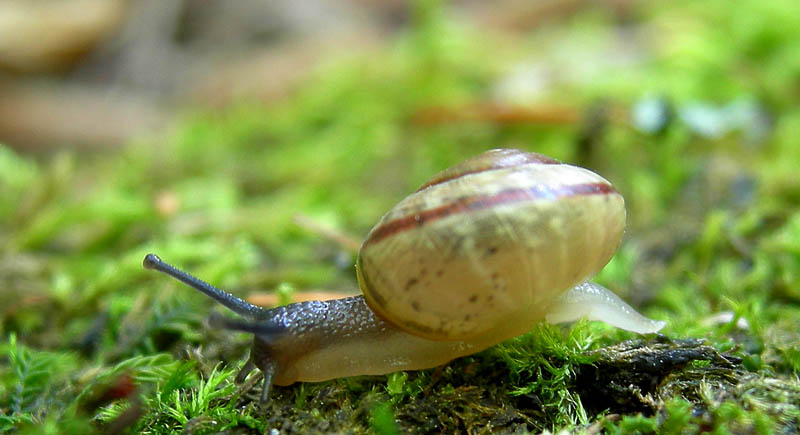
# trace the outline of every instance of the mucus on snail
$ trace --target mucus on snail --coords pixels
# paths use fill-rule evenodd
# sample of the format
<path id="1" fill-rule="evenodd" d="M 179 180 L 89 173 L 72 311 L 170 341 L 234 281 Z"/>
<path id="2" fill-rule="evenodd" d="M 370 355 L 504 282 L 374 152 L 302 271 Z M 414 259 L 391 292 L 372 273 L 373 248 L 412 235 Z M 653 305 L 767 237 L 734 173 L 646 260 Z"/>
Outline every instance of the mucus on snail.
<path id="1" fill-rule="evenodd" d="M 255 334 L 250 357 L 236 379 L 241 382 L 256 367 L 265 375 L 261 400 L 266 402 L 271 385 L 288 385 L 298 381 L 311 382 L 358 375 L 374 375 L 435 367 L 530 331 L 537 322 L 563 323 L 585 317 L 640 334 L 659 331 L 666 323 L 645 318 L 608 289 L 587 280 L 605 266 L 621 242 L 626 216 L 623 198 L 606 179 L 586 169 L 565 164 L 537 153 L 500 149 L 485 152 L 441 172 L 391 209 L 370 231 L 359 252 L 356 268 L 362 295 L 333 300 L 303 302 L 270 309 L 256 306 L 179 270 L 148 253 L 143 265 L 170 275 L 208 295 L 247 320 L 213 317 L 214 324 Z"/>

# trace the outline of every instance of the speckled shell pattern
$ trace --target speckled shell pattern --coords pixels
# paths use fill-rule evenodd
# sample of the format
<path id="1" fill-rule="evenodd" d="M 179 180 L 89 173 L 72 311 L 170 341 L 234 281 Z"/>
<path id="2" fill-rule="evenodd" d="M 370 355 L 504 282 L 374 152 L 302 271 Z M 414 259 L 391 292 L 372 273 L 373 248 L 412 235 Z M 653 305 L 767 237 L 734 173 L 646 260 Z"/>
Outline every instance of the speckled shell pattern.
<path id="1" fill-rule="evenodd" d="M 625 202 L 608 181 L 589 170 L 561 163 L 543 155 L 515 150 L 490 150 L 438 174 L 388 212 L 370 232 L 361 248 L 357 265 L 360 286 L 369 307 L 387 321 L 412 334 L 434 340 L 465 340 L 505 330 L 504 325 L 514 325 L 513 330 L 499 333 L 511 337 L 527 330 L 543 318 L 555 299 L 565 291 L 589 278 L 605 266 L 619 245 L 625 226 Z"/>

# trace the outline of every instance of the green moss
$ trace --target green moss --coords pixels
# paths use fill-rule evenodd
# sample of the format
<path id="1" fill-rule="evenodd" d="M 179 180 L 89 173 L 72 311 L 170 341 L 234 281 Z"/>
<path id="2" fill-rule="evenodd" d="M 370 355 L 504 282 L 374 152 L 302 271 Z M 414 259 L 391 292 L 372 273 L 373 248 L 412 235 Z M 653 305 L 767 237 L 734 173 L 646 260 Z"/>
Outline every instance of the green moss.
<path id="1" fill-rule="evenodd" d="M 768 433 L 797 431 L 800 411 L 800 221 L 798 74 L 800 70 L 800 9 L 790 0 L 766 3 L 748 0 L 731 9 L 720 1 L 636 5 L 629 19 L 640 32 L 659 36 L 652 52 L 622 64 L 585 58 L 585 46 L 616 53 L 619 29 L 605 11 L 581 11 L 562 25 L 544 25 L 515 40 L 501 40 L 451 20 L 442 1 L 417 1 L 413 26 L 371 57 L 328 61 L 290 97 L 269 107 L 244 101 L 222 110 L 189 112 L 158 143 L 138 142 L 119 152 L 94 155 L 66 152 L 41 158 L 25 157 L 0 145 L 0 237 L 0 429 L 28 432 L 263 432 L 274 427 L 285 432 L 439 432 L 605 430 L 610 433 Z M 661 337 L 640 337 L 596 323 L 536 327 L 532 333 L 436 369 L 275 388 L 271 402 L 260 408 L 257 373 L 237 387 L 231 377 L 247 356 L 248 337 L 215 330 L 204 321 L 213 305 L 188 289 L 142 270 L 141 257 L 152 251 L 239 295 L 259 291 L 356 290 L 351 252 L 296 225 L 292 218 L 300 212 L 349 234 L 364 234 L 383 212 L 436 171 L 489 147 L 521 147 L 590 166 L 612 181 L 627 200 L 629 226 L 617 256 L 597 278 L 653 317 L 669 321 Z M 660 134 L 643 134 L 615 117 L 591 130 L 586 125 L 508 124 L 486 121 L 419 122 L 424 111 L 447 106 L 457 114 L 466 106 L 495 98 L 509 68 L 531 58 L 564 73 L 531 102 L 541 106 L 570 104 L 612 111 L 648 95 L 664 95 L 676 110 L 693 101 L 723 105 L 739 99 L 759 102 L 772 120 L 763 139 L 738 130 L 714 139 L 702 138 L 677 117 Z"/>

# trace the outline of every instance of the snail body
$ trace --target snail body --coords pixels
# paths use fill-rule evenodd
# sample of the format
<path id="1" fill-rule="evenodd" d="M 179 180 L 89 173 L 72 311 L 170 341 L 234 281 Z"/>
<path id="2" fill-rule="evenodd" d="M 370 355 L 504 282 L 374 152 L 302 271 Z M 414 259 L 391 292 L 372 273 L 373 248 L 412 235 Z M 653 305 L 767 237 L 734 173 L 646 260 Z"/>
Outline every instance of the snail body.
<path id="1" fill-rule="evenodd" d="M 163 271 L 195 287 L 250 321 L 216 320 L 223 326 L 255 333 L 251 356 L 239 376 L 240 380 L 256 366 L 265 374 L 264 401 L 271 384 L 286 385 L 299 381 L 320 381 L 334 378 L 430 368 L 483 349 L 526 332 L 539 321 L 559 322 L 576 320 L 584 316 L 639 333 L 655 332 L 665 325 L 642 316 L 611 292 L 587 280 L 608 263 L 620 242 L 625 226 L 624 201 L 607 180 L 588 170 L 564 164 L 543 155 L 515 150 L 490 150 L 438 174 L 390 210 L 369 233 L 360 250 L 356 268 L 363 296 L 297 303 L 271 309 L 257 307 L 178 270 L 150 254 L 145 259 L 144 266 Z"/>

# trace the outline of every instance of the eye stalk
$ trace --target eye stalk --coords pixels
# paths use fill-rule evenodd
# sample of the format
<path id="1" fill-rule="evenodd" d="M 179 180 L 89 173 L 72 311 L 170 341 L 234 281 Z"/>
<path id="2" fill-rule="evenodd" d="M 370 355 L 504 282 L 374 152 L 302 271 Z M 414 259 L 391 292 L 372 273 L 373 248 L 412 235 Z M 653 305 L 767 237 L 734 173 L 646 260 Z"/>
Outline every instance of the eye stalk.
<path id="1" fill-rule="evenodd" d="M 235 313 L 244 316 L 254 319 L 260 319 L 266 317 L 268 310 L 264 308 L 249 303 L 192 275 L 177 268 L 161 260 L 157 255 L 151 253 L 146 255 L 143 261 L 143 267 L 147 269 L 155 270 L 166 274 L 200 291 L 223 305 Z M 241 328 L 230 328 L 234 329 L 245 330 Z"/>
<path id="2" fill-rule="evenodd" d="M 161 260 L 157 255 L 151 253 L 146 255 L 143 261 L 143 268 L 159 271 L 166 274 L 200 291 L 225 306 L 235 313 L 247 317 L 253 321 L 233 319 L 227 318 L 218 313 L 212 313 L 208 321 L 213 327 L 217 327 L 251 333 L 258 337 L 263 346 L 268 346 L 279 335 L 286 333 L 286 328 L 270 320 L 270 310 L 252 304 L 210 284 Z M 270 389 L 275 371 L 275 364 L 270 361 L 262 361 L 262 358 L 254 357 L 263 363 L 258 366 L 264 376 L 261 403 L 265 403 L 268 399 Z M 236 378 L 236 383 L 241 383 L 257 364 L 253 363 L 254 356 L 251 352 L 251 359 L 245 364 Z M 259 347 L 253 350 L 258 351 Z"/>

